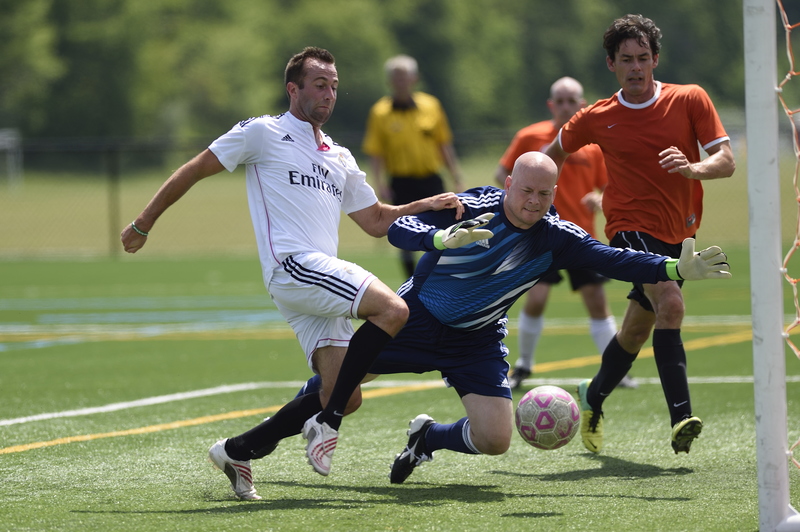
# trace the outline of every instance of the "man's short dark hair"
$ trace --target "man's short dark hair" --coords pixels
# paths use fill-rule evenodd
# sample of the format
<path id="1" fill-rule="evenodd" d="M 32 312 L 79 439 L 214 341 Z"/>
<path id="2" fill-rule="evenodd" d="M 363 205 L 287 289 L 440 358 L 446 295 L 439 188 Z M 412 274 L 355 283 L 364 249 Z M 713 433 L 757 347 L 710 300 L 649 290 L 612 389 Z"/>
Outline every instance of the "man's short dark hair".
<path id="1" fill-rule="evenodd" d="M 607 53 L 609 58 L 615 60 L 615 55 L 622 43 L 629 39 L 634 39 L 641 45 L 649 48 L 653 56 L 658 55 L 660 50 L 660 39 L 662 35 L 660 30 L 653 21 L 639 14 L 629 14 L 614 21 L 605 32 L 603 40 L 603 46 Z"/>
<path id="2" fill-rule="evenodd" d="M 286 67 L 284 76 L 285 86 L 290 82 L 296 83 L 301 88 L 303 88 L 303 81 L 305 74 L 305 63 L 306 59 L 313 58 L 328 64 L 335 64 L 334 56 L 326 49 L 315 47 L 306 47 L 300 52 L 291 57 Z"/>

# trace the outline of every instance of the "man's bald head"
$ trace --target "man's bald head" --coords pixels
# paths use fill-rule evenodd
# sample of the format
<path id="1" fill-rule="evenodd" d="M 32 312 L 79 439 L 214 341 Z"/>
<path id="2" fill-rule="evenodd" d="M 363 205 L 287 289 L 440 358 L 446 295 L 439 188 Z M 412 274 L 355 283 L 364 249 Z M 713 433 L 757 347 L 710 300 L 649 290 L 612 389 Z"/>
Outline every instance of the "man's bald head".
<path id="1" fill-rule="evenodd" d="M 507 177 L 505 183 L 506 197 L 504 203 L 504 212 L 511 223 L 516 227 L 523 229 L 527 229 L 543 218 L 548 211 L 555 197 L 556 182 L 558 177 L 558 169 L 554 161 L 542 152 L 527 152 L 520 156 L 516 161 L 511 175 Z"/>

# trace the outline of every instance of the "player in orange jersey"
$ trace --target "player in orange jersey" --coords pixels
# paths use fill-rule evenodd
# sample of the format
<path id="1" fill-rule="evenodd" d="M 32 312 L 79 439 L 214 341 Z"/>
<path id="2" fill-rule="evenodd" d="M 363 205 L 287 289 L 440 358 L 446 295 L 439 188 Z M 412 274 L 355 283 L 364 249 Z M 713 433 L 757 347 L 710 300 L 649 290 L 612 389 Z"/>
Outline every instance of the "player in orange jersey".
<path id="1" fill-rule="evenodd" d="M 595 145 L 586 145 L 566 160 L 559 177 L 559 192 L 554 204 L 561 218 L 574 222 L 595 238 L 595 213 L 601 208 L 602 192 L 608 182 L 601 149 Z M 559 130 L 575 113 L 586 105 L 581 84 L 572 77 L 562 77 L 552 84 L 547 105 L 552 115 L 551 119 L 535 123 L 518 131 L 500 160 L 495 176 L 497 182 L 503 184 L 518 157 L 527 151 L 539 151 L 552 142 Z M 560 272 L 551 272 L 530 289 L 518 320 L 518 359 L 509 378 L 511 389 L 517 389 L 531 374 L 536 347 L 544 326 L 544 314 L 551 287 L 564 280 Z M 610 310 L 603 285 L 609 279 L 589 270 L 567 269 L 572 291 L 579 291 L 589 315 L 590 334 L 601 354 L 616 332 L 616 321 Z M 618 386 L 634 388 L 639 384 L 632 378 L 626 375 Z"/>
<path id="2" fill-rule="evenodd" d="M 661 32 L 651 20 L 639 15 L 627 15 L 614 21 L 604 34 L 607 65 L 622 87 L 616 94 L 581 110 L 564 126 L 545 152 L 561 167 L 569 154 L 590 143 L 598 144 L 604 152 L 609 181 L 603 196 L 603 209 L 607 222 L 605 230 L 611 245 L 678 257 L 684 238 L 695 236 L 702 218 L 702 180 L 730 177 L 736 168 L 729 138 L 709 97 L 700 86 L 662 83 L 654 79 L 654 69 L 658 66 Z M 686 371 L 686 356 L 680 333 L 685 308 L 679 281 L 635 285 L 628 297 L 630 302 L 621 327 L 604 352 L 600 369 L 593 379 L 580 382 L 578 389 L 582 412 L 581 436 L 589 451 L 599 452 L 602 446 L 602 403 L 627 372 L 652 331 L 653 352 L 670 414 L 672 430 L 671 441 L 674 452 L 689 452 L 692 442 L 702 431 L 702 421 L 693 415 Z M 701 161 L 698 144 L 709 156 Z"/>

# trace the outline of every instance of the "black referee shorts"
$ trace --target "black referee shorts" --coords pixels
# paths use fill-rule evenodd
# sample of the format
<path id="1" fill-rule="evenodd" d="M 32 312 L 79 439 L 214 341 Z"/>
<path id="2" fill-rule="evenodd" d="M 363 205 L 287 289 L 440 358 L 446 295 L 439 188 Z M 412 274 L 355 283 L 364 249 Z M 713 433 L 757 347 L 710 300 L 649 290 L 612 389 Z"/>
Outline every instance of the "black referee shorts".
<path id="1" fill-rule="evenodd" d="M 441 176 L 437 174 L 432 174 L 425 177 L 414 177 L 392 176 L 390 182 L 393 198 L 393 204 L 398 205 L 403 205 L 409 203 L 445 192 Z"/>
<path id="2" fill-rule="evenodd" d="M 646 233 L 637 231 L 622 231 L 615 234 L 609 243 L 610 246 L 618 248 L 628 248 L 668 256 L 672 258 L 679 258 L 682 248 L 682 243 L 676 244 L 669 244 L 658 239 Z M 638 302 L 644 309 L 652 312 L 654 311 L 651 303 L 645 294 L 642 284 L 633 283 L 633 288 L 628 294 L 627 299 Z M 679 288 L 683 286 L 683 280 L 678 281 Z"/>

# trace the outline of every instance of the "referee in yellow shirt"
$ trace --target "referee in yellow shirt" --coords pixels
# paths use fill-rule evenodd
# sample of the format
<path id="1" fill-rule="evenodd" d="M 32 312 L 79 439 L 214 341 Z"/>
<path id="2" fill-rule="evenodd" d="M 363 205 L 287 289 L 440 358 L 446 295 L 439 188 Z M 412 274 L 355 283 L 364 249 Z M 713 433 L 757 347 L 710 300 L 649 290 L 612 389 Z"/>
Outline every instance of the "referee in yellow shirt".
<path id="1" fill-rule="evenodd" d="M 361 151 L 370 156 L 372 173 L 376 190 L 381 200 L 398 205 L 445 192 L 440 172 L 442 165 L 446 166 L 454 181 L 454 192 L 463 191 L 461 174 L 452 141 L 452 133 L 445 113 L 438 99 L 431 95 L 413 89 L 418 80 L 418 67 L 415 59 L 405 54 L 388 59 L 384 67 L 391 90 L 391 95 L 383 97 L 372 106 Z M 415 267 L 415 258 L 413 252 L 401 250 L 401 260 L 407 278 L 412 275 Z"/>

